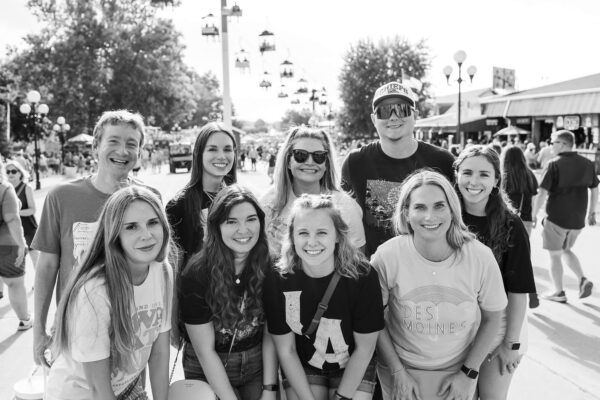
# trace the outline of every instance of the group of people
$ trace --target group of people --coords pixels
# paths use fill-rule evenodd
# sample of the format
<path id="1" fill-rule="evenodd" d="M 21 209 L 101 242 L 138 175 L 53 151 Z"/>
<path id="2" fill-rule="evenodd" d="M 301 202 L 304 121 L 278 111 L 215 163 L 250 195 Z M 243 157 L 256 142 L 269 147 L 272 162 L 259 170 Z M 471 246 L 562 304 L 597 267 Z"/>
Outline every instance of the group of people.
<path id="1" fill-rule="evenodd" d="M 372 120 L 380 139 L 348 154 L 338 174 L 335 149 L 326 131 L 302 127 L 291 128 L 275 160 L 273 186 L 260 199 L 237 182 L 237 149 L 233 134 L 218 123 L 209 123 L 197 134 L 189 183 L 165 206 L 158 192 L 129 177 L 145 140 L 142 116 L 124 111 L 105 112 L 94 129 L 94 148 L 99 162 L 95 174 L 57 187 L 48 194 L 32 248 L 40 251 L 35 281 L 34 359 L 50 367 L 45 399 L 144 399 L 147 368 L 153 399 L 166 399 L 169 383 L 169 342 L 181 348 L 184 377 L 207 382 L 220 400 L 273 399 L 284 396 L 289 399 L 433 399 L 505 399 L 512 378 L 527 347 L 527 295 L 536 293 L 528 234 L 546 193 L 549 209 L 562 206 L 552 196 L 563 192 L 572 176 L 563 174 L 561 160 L 551 162 L 535 205 L 531 203 L 537 184 L 506 168 L 511 154 L 500 155 L 491 147 L 471 146 L 454 158 L 448 151 L 414 139 L 416 105 L 412 90 L 396 81 L 376 89 L 372 104 Z M 580 224 L 564 226 L 549 214 L 555 230 L 546 247 L 568 258 Z M 577 177 L 582 186 L 569 196 L 580 198 L 590 187 L 597 194 L 596 174 Z M 46 322 L 55 284 L 58 304 L 53 325 Z M 588 166 L 569 152 L 563 162 Z M 591 293 L 591 282 L 585 280 L 584 290 L 582 298 Z M 588 219 L 593 223 L 596 202 L 592 202 Z M 14 226 L 14 235 L 25 244 L 22 233 Z"/>

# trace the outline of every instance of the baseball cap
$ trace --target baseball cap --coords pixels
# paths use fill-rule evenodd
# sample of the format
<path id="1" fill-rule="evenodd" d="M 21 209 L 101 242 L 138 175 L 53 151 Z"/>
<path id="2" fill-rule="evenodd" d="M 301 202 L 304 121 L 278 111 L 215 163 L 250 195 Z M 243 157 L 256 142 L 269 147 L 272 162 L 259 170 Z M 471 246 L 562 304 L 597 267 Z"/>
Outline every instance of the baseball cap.
<path id="1" fill-rule="evenodd" d="M 376 90 L 373 100 L 373 110 L 382 101 L 389 98 L 399 98 L 409 102 L 410 105 L 414 107 L 415 106 L 415 102 L 412 91 L 409 87 L 398 82 L 389 82 Z"/>

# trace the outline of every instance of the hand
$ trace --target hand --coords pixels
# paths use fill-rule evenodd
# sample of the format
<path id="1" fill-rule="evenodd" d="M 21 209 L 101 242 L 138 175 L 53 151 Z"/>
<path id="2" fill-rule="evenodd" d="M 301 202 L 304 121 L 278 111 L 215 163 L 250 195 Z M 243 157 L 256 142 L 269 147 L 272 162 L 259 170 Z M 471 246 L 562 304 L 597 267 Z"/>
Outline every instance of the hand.
<path id="1" fill-rule="evenodd" d="M 588 215 L 588 224 L 591 226 L 596 225 L 596 217 L 595 212 L 593 212 Z"/>
<path id="2" fill-rule="evenodd" d="M 392 375 L 393 381 L 392 396 L 392 400 L 421 400 L 421 396 L 419 388 L 417 383 L 414 378 L 410 375 L 406 369 L 403 369 Z"/>
<path id="3" fill-rule="evenodd" d="M 26 251 L 26 247 L 22 246 L 19 246 L 18 249 L 17 257 L 15 261 L 15 265 L 18 266 L 20 266 L 23 262 L 25 257 Z"/>
<path id="4" fill-rule="evenodd" d="M 51 341 L 51 337 L 47 335 L 44 331 L 38 332 L 34 325 L 33 342 L 33 358 L 36 365 L 41 365 L 50 368 L 50 365 L 47 360 L 44 353 L 48 348 Z"/>
<path id="5" fill-rule="evenodd" d="M 179 342 L 183 339 L 180 333 L 179 328 L 174 322 L 171 327 L 170 336 L 170 345 L 177 349 L 179 349 L 181 342 Z"/>
<path id="6" fill-rule="evenodd" d="M 445 400 L 472 400 L 475 391 L 477 380 L 467 377 L 462 371 L 458 371 L 447 378 L 443 382 L 437 396 L 442 396 L 446 393 Z"/>
<path id="7" fill-rule="evenodd" d="M 499 362 L 500 374 L 503 375 L 506 373 L 510 374 L 514 373 L 519 365 L 522 355 L 518 351 L 507 348 L 505 344 L 501 343 L 494 351 L 488 361 L 491 362 L 498 356 Z"/>

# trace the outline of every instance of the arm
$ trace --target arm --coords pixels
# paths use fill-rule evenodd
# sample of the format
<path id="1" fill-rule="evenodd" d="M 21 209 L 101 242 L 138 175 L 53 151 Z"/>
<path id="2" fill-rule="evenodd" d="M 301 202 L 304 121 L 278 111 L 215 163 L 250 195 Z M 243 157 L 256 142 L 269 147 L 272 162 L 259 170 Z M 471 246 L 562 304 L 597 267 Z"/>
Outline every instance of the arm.
<path id="1" fill-rule="evenodd" d="M 535 197 L 535 203 L 532 212 L 532 216 L 533 226 L 535 227 L 537 223 L 537 216 L 539 212 L 539 211 L 543 205 L 545 203 L 548 196 L 548 192 L 545 188 L 539 187 L 538 192 L 538 196 Z"/>
<path id="2" fill-rule="evenodd" d="M 595 187 L 590 189 L 591 194 L 590 197 L 590 202 L 588 216 L 588 224 L 591 225 L 595 225 L 596 223 L 596 218 L 595 216 L 596 212 L 596 208 L 598 200 L 598 186 Z"/>
<path id="3" fill-rule="evenodd" d="M 116 400 L 117 398 L 112 389 L 110 378 L 110 359 L 107 358 L 102 360 L 91 362 L 84 362 L 82 363 L 85 376 L 90 388 L 91 395 L 93 400 Z"/>
<path id="4" fill-rule="evenodd" d="M 28 205 L 28 208 L 24 209 L 21 209 L 19 214 L 23 217 L 35 215 L 36 210 L 35 201 L 33 194 L 33 190 L 29 185 L 25 186 L 25 192 Z"/>
<path id="5" fill-rule="evenodd" d="M 18 199 L 14 191 L 11 187 L 6 190 L 2 207 L 2 218 L 8 229 L 10 235 L 16 243 L 19 248 L 19 254 L 15 264 L 19 265 L 22 263 L 25 254 L 26 242 L 24 238 L 24 234 L 20 218 L 19 217 L 19 210 Z"/>
<path id="6" fill-rule="evenodd" d="M 380 333 L 377 342 L 377 353 L 390 370 L 392 381 L 392 399 L 405 399 L 408 392 L 408 400 L 421 399 L 420 391 L 416 382 L 408 372 L 401 361 L 393 345 L 392 339 L 386 326 Z"/>
<path id="7" fill-rule="evenodd" d="M 315 400 L 305 373 L 296 351 L 294 332 L 290 332 L 283 335 L 271 335 L 275 344 L 275 345 L 281 366 L 292 388 L 299 399 L 306 400 Z"/>
<path id="8" fill-rule="evenodd" d="M 268 333 L 267 324 L 265 323 L 263 335 L 262 347 L 263 369 L 263 385 L 270 385 L 274 384 L 277 385 L 278 381 L 278 366 L 279 368 L 274 342 L 270 334 Z M 268 399 L 275 399 L 277 392 L 275 391 L 263 390 L 261 399 L 265 400 Z"/>
<path id="9" fill-rule="evenodd" d="M 345 369 L 342 379 L 338 388 L 338 392 L 344 397 L 353 398 L 356 391 L 361 382 L 368 365 L 372 358 L 377 342 L 379 332 L 363 334 L 354 332 L 353 335 L 355 342 L 355 348 Z"/>
<path id="10" fill-rule="evenodd" d="M 59 266 L 59 258 L 58 254 L 40 252 L 36 268 L 35 275 L 34 308 L 34 322 L 33 327 L 34 347 L 33 345 L 34 361 L 39 365 L 47 365 L 43 354 L 46 349 L 50 339 L 46 332 L 46 322 L 54 288 L 57 278 Z"/>
<path id="11" fill-rule="evenodd" d="M 488 311 L 481 309 L 481 323 L 469 352 L 464 362 L 465 366 L 478 371 L 481 364 L 489 353 L 493 342 L 501 327 L 501 319 L 503 311 Z M 476 386 L 477 380 L 469 378 L 462 371 L 458 371 L 445 379 L 440 388 L 438 395 L 442 396 L 447 392 L 446 399 L 466 399 L 473 395 Z"/>
<path id="12" fill-rule="evenodd" d="M 215 339 L 214 332 L 214 328 L 212 322 L 204 324 L 194 325 L 186 324 L 185 326 L 192 344 L 209 384 L 220 400 L 238 400 L 230 383 L 226 372 L 222 362 L 214 348 Z"/>
<path id="13" fill-rule="evenodd" d="M 516 351 L 509 348 L 508 344 L 512 342 L 518 342 L 525 316 L 528 301 L 527 294 L 508 292 L 508 303 L 506 311 L 507 315 L 507 327 L 503 342 L 493 352 L 492 357 L 496 356 L 500 357 L 501 367 L 500 375 L 503 375 L 505 370 L 508 374 L 514 372 L 514 363 L 518 363 L 522 356 Z"/>
<path id="14" fill-rule="evenodd" d="M 169 345 L 169 331 L 160 334 L 153 344 L 148 363 L 149 369 L 149 375 L 152 392 L 152 398 L 155 400 L 167 400 L 169 384 L 169 358 L 170 354 Z"/>

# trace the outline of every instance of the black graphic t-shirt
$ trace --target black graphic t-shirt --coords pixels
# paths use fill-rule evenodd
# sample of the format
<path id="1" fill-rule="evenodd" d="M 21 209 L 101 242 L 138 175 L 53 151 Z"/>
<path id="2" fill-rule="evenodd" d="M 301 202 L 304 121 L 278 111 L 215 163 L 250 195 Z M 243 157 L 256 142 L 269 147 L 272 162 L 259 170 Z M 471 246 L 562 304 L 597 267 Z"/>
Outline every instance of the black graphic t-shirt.
<path id="1" fill-rule="evenodd" d="M 277 271 L 271 271 L 266 277 L 263 288 L 263 300 L 270 334 L 281 335 L 294 331 L 296 348 L 300 360 L 304 366 L 321 370 L 337 370 L 344 369 L 355 347 L 353 332 L 366 334 L 382 330 L 384 326 L 382 298 L 377 272 L 371 267 L 369 273 L 356 280 L 342 276 L 316 331 L 308 338 L 302 335 L 303 328 L 308 327 L 328 286 L 333 274 L 320 278 L 309 277 L 301 270 L 283 277 Z"/>
<path id="2" fill-rule="evenodd" d="M 194 272 L 190 272 L 183 275 L 180 284 L 179 299 L 180 313 L 182 320 L 185 324 L 194 325 L 206 324 L 212 320 L 213 314 L 206 300 L 206 294 L 208 290 L 209 281 L 208 277 L 203 277 L 199 274 Z M 261 343 L 263 334 L 264 322 L 254 317 L 244 314 L 243 318 L 237 322 L 237 333 L 235 337 L 234 345 L 230 351 L 237 352 L 248 350 Z M 235 330 L 235 326 L 227 327 L 217 330 L 215 325 L 215 350 L 219 353 L 228 353 Z M 247 275 L 243 274 L 240 278 L 240 284 L 235 287 L 238 304 L 245 309 L 247 308 L 241 305 L 248 279 Z"/>
<path id="3" fill-rule="evenodd" d="M 441 148 L 419 141 L 416 152 L 408 158 L 398 159 L 387 156 L 383 151 L 379 142 L 375 142 L 349 153 L 342 166 L 342 185 L 345 190 L 352 194 L 363 210 L 363 221 L 366 239 L 366 254 L 368 258 L 374 253 L 378 246 L 394 236 L 391 225 L 391 219 L 397 203 L 401 182 L 409 175 L 420 168 L 430 168 L 445 175 L 450 181 L 454 182 L 454 174 L 452 166 L 454 159 L 451 153 Z"/>
<path id="4" fill-rule="evenodd" d="M 510 222 L 511 228 L 509 240 L 506 250 L 503 254 L 499 264 L 506 292 L 517 293 L 536 293 L 536 289 L 531 260 L 529 236 L 520 218 L 510 213 Z M 485 216 L 476 216 L 463 212 L 463 220 L 471 232 L 476 235 L 478 240 L 490 248 L 490 236 L 489 225 Z"/>

